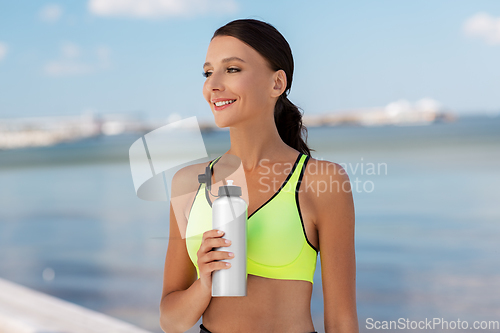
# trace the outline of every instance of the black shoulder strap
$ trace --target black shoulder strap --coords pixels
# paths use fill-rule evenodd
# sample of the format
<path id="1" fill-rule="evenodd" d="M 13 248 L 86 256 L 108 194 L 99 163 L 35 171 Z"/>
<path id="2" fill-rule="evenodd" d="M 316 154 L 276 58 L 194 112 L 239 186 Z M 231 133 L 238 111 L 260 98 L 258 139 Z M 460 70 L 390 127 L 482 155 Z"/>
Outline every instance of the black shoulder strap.
<path id="1" fill-rule="evenodd" d="M 209 203 L 210 207 L 212 207 L 212 203 L 210 199 L 209 192 L 211 189 L 212 180 L 213 172 L 213 166 L 219 161 L 222 156 L 222 155 L 216 158 L 215 161 L 212 165 L 213 159 L 210 163 L 208 167 L 207 165 L 206 171 L 207 177 L 208 175 L 207 182 L 205 187 L 205 191 L 207 202 Z"/>

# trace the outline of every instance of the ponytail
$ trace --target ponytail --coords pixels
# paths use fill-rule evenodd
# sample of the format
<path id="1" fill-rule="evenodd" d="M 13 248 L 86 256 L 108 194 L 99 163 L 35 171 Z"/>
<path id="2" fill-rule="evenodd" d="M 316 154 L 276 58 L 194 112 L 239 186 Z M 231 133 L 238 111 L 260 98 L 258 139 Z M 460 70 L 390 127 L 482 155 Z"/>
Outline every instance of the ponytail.
<path id="1" fill-rule="evenodd" d="M 295 106 L 286 96 L 284 92 L 277 100 L 274 111 L 274 118 L 278 132 L 281 138 L 286 144 L 304 154 L 311 156 L 311 150 L 316 151 L 308 147 L 307 142 L 307 129 L 302 122 L 302 114 L 297 106 Z M 301 137 L 304 136 L 304 139 Z"/>

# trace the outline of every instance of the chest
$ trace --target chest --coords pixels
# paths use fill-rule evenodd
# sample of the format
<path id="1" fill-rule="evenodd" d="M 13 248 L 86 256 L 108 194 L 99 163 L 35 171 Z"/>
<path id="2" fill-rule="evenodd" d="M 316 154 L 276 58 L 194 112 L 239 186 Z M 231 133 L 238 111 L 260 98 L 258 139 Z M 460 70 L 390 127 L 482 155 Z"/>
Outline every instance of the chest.
<path id="1" fill-rule="evenodd" d="M 290 228 L 294 230 L 297 224 L 301 226 L 302 232 L 307 240 L 313 247 L 319 251 L 319 236 L 315 221 L 314 193 L 307 184 L 313 180 L 308 178 L 306 173 L 300 176 L 290 174 L 283 176 L 277 175 L 272 172 L 268 174 L 256 174 L 246 175 L 249 181 L 248 192 L 248 215 L 250 219 L 254 218 L 260 222 L 252 222 L 260 233 L 265 233 L 267 229 L 274 229 L 273 233 L 286 228 Z M 277 223 L 275 227 L 264 225 L 259 212 L 262 211 L 266 215 L 266 219 L 273 221 L 279 221 L 279 219 L 287 219 L 291 224 L 281 223 Z M 273 215 L 272 209 L 276 210 Z M 281 232 L 285 237 L 286 233 Z"/>

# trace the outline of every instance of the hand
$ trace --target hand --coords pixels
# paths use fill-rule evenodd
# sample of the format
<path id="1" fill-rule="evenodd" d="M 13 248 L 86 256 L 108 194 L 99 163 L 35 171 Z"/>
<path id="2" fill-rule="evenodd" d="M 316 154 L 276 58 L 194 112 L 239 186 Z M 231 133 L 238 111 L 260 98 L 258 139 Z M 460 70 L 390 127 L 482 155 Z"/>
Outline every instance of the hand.
<path id="1" fill-rule="evenodd" d="M 200 248 L 197 253 L 198 258 L 197 263 L 200 275 L 200 279 L 203 286 L 210 290 L 212 289 L 212 271 L 231 268 L 231 265 L 226 266 L 226 262 L 219 260 L 232 259 L 234 254 L 230 255 L 230 252 L 224 251 L 217 251 L 212 249 L 224 246 L 230 246 L 232 242 L 226 243 L 224 238 L 221 238 L 225 233 L 219 234 L 217 229 L 214 229 L 204 232 Z"/>

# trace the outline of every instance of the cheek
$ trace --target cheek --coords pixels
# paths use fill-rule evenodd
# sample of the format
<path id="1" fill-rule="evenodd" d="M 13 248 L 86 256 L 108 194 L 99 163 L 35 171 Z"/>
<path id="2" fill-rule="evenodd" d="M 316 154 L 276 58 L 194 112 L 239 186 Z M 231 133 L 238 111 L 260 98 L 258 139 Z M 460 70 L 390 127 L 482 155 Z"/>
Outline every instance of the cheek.
<path id="1" fill-rule="evenodd" d="M 203 85 L 202 89 L 202 93 L 206 101 L 210 103 L 209 98 L 210 100 L 210 95 L 207 89 L 206 80 L 205 83 Z"/>
<path id="2" fill-rule="evenodd" d="M 268 102 L 268 93 L 269 93 L 266 87 L 267 82 L 263 82 L 262 80 L 255 80 L 245 88 L 249 93 L 251 97 L 251 102 L 254 107 L 261 109 L 265 107 L 267 107 L 266 106 Z"/>
<path id="3" fill-rule="evenodd" d="M 264 87 L 262 80 L 257 77 L 249 76 L 241 79 L 234 83 L 233 87 L 237 93 L 241 96 L 245 98 L 245 103 L 253 105 L 260 104 L 265 97 L 263 86 Z"/>

